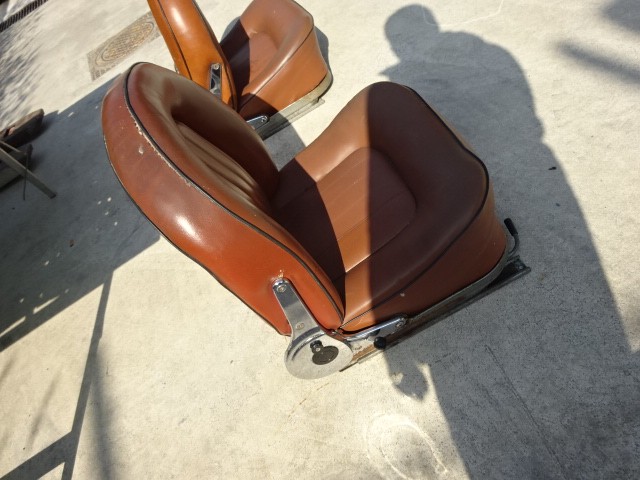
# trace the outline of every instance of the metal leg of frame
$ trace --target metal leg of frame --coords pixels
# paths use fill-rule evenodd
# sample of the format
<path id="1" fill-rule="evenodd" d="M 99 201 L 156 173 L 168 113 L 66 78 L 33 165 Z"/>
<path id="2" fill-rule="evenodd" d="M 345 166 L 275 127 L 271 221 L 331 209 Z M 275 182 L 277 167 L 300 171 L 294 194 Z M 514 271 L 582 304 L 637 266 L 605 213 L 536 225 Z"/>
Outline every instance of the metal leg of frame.
<path id="1" fill-rule="evenodd" d="M 0 160 L 30 182 L 44 193 L 50 198 L 54 198 L 57 194 L 52 190 L 34 174 L 9 154 L 8 151 L 19 152 L 19 150 L 5 143 L 0 141 Z"/>

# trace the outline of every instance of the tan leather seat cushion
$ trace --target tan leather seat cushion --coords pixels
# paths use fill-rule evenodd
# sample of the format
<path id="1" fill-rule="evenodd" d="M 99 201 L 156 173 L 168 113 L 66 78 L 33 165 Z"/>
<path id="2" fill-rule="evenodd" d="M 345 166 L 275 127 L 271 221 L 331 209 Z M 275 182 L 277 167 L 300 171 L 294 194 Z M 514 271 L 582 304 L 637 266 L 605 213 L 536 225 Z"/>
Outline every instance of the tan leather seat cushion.
<path id="1" fill-rule="evenodd" d="M 504 234 L 494 215 L 487 171 L 481 161 L 469 151 L 431 108 L 411 89 L 392 83 L 379 83 L 369 87 L 355 97 L 315 142 L 302 152 L 280 172 L 279 187 L 273 202 L 278 220 L 294 235 L 329 275 L 344 301 L 346 322 L 352 330 L 372 324 L 378 317 L 393 314 L 386 304 L 392 305 L 396 313 L 415 313 L 482 276 L 497 263 L 505 248 Z M 454 245 L 467 242 L 469 248 L 464 262 L 447 255 Z M 477 259 L 479 252 L 487 258 Z"/>
<path id="2" fill-rule="evenodd" d="M 245 118 L 263 114 L 271 115 L 285 108 L 308 93 L 321 83 L 329 71 L 320 51 L 312 15 L 293 0 L 253 0 L 243 13 L 238 21 L 220 42 L 232 69 L 238 97 L 238 112 Z"/>
<path id="3" fill-rule="evenodd" d="M 314 317 L 327 329 L 359 330 L 400 313 L 415 314 L 483 276 L 494 267 L 505 250 L 506 236 L 495 216 L 492 192 L 485 166 L 411 89 L 390 83 L 375 84 L 359 93 L 341 112 L 322 135 L 278 173 L 258 135 L 233 110 L 189 80 L 151 64 L 136 65 L 116 82 L 103 103 L 103 127 L 109 156 L 120 181 L 144 214 L 182 251 L 200 264 L 282 334 L 291 331 L 270 286 L 281 276 L 291 281 Z"/>

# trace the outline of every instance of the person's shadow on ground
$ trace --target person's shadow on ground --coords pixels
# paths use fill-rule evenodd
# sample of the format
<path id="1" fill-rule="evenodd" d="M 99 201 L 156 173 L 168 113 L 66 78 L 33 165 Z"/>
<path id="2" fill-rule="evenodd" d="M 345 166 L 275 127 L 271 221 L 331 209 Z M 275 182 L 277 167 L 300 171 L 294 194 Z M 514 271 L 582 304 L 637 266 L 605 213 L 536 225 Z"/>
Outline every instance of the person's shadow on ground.
<path id="1" fill-rule="evenodd" d="M 487 166 L 493 183 L 499 216 L 512 216 L 521 234 L 523 259 L 534 272 L 386 352 L 390 377 L 400 391 L 421 402 L 433 394 L 445 415 L 452 439 L 471 478 L 548 478 L 625 476 L 638 471 L 640 459 L 633 455 L 640 415 L 640 381 L 633 376 L 625 384 L 618 371 L 638 371 L 639 358 L 630 349 L 584 218 L 553 152 L 542 141 L 544 129 L 537 116 L 529 85 L 517 61 L 505 50 L 468 33 L 442 31 L 430 10 L 416 4 L 399 9 L 385 24 L 386 35 L 400 62 L 383 72 L 391 80 L 412 87 L 466 138 Z M 430 471 L 434 466 L 411 464 L 411 471 Z M 404 451 L 407 458 L 430 458 L 416 447 L 415 457 Z"/>

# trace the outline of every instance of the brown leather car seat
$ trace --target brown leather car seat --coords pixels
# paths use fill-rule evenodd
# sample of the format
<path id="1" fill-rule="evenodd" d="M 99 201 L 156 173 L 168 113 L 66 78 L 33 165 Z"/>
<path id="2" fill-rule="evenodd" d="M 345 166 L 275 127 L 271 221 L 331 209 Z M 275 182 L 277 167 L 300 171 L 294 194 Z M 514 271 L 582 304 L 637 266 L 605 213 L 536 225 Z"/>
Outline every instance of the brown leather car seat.
<path id="1" fill-rule="evenodd" d="M 246 121 L 264 116 L 271 117 L 278 112 L 286 112 L 278 117 L 295 112 L 300 105 L 315 101 L 330 87 L 331 74 L 321 54 L 312 16 L 293 0 L 254 0 L 247 8 L 220 43 L 194 0 L 148 0 L 151 10 L 173 58 L 177 71 L 209 90 L 215 90 L 222 100 L 236 110 Z M 212 78 L 219 79 L 218 84 L 212 83 Z"/>
<path id="2" fill-rule="evenodd" d="M 507 241 L 504 229 L 495 216 L 493 195 L 486 167 L 423 100 L 410 88 L 387 82 L 370 85 L 347 104 L 326 130 L 278 173 L 259 136 L 232 109 L 185 78 L 152 64 L 137 64 L 119 78 L 104 99 L 102 117 L 106 148 L 118 179 L 142 212 L 176 247 L 201 265 L 283 335 L 292 333 L 291 324 L 302 330 L 315 320 L 324 341 L 312 344 L 319 353 L 328 340 L 342 341 L 394 318 L 415 315 L 485 277 L 504 259 Z M 293 323 L 278 293 L 289 287 L 296 292 L 307 323 Z M 337 354 L 331 350 L 311 363 L 321 362 Z M 298 376 L 320 376 L 322 369 Z"/>

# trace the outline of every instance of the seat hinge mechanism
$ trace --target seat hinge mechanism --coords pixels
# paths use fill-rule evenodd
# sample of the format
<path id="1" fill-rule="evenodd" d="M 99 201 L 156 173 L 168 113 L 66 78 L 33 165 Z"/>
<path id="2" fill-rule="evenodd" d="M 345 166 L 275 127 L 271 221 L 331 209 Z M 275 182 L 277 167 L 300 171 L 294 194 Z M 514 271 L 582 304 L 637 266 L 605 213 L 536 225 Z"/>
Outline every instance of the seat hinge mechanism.
<path id="1" fill-rule="evenodd" d="M 211 93 L 221 98 L 221 73 L 222 69 L 220 63 L 214 63 L 210 65 L 209 80 L 209 89 Z"/>
<path id="2" fill-rule="evenodd" d="M 347 343 L 319 325 L 302 301 L 291 283 L 286 279 L 281 278 L 275 281 L 272 286 L 275 296 L 291 327 L 291 338 L 290 343 L 285 353 L 285 364 L 289 372 L 298 378 L 309 379 L 320 378 L 340 370 L 348 366 L 353 357 L 353 351 Z"/>
<path id="3" fill-rule="evenodd" d="M 255 130 L 257 130 L 268 122 L 269 119 L 267 115 L 261 115 L 256 117 L 246 120 L 247 124 L 253 128 Z"/>

